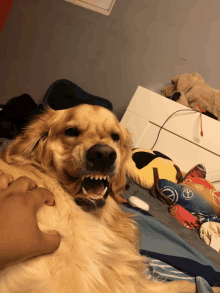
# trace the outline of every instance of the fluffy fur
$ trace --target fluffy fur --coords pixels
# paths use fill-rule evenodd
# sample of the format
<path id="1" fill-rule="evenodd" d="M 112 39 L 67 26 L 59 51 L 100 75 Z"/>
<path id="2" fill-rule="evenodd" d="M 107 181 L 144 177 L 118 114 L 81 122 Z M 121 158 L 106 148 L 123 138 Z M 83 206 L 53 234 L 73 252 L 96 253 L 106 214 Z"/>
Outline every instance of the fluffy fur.
<path id="1" fill-rule="evenodd" d="M 114 115 L 106 109 L 98 106 L 80 105 L 70 109 L 57 111 L 47 108 L 44 114 L 37 116 L 24 131 L 7 149 L 0 163 L 0 169 L 5 173 L 11 174 L 15 179 L 21 176 L 26 176 L 34 180 L 39 187 L 45 187 L 52 191 L 55 197 L 55 206 L 44 205 L 39 211 L 37 216 L 40 229 L 44 231 L 57 230 L 61 236 L 61 243 L 59 249 L 52 254 L 44 255 L 11 265 L 0 273 L 0 284 L 1 292 L 6 293 L 10 292 L 55 293 L 83 293 L 112 293 L 181 292 L 195 292 L 195 287 L 192 283 L 186 282 L 156 283 L 148 280 L 144 272 L 149 269 L 146 259 L 139 254 L 139 237 L 137 224 L 129 213 L 124 213 L 118 206 L 116 195 L 126 186 L 126 163 L 132 149 L 132 142 L 130 133 L 119 123 Z M 83 175 L 99 172 L 109 176 L 109 195 L 100 208 L 95 201 L 86 198 L 83 194 L 79 193 Z M 96 144 L 109 146 L 116 154 L 115 162 L 102 170 L 97 170 L 97 166 L 87 163 L 87 153 Z M 74 202 L 78 198 L 85 200 L 85 205 L 79 206 Z M 85 211 L 87 205 L 93 208 Z"/>

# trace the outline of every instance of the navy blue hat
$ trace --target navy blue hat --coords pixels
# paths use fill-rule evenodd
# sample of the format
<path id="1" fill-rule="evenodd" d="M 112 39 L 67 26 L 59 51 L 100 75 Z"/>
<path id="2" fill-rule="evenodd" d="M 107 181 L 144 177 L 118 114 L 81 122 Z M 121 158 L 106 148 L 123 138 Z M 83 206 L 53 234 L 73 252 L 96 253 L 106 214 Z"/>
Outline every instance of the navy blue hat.
<path id="1" fill-rule="evenodd" d="M 111 102 L 105 99 L 89 94 L 80 88 L 80 87 L 73 83 L 65 79 L 60 79 L 53 83 L 49 88 L 44 98 L 43 104 L 47 104 L 54 110 L 61 110 L 70 108 L 81 104 L 85 104 L 98 105 L 106 108 L 112 111 L 113 109 Z"/>

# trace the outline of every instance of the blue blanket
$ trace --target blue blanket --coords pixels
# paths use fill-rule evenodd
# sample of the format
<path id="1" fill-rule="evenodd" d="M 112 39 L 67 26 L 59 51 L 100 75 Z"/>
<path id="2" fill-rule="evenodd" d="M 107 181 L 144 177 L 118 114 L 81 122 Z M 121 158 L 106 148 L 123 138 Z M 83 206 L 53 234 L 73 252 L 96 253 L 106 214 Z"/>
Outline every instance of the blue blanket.
<path id="1" fill-rule="evenodd" d="M 178 280 L 188 280 L 196 283 L 198 293 L 212 292 L 210 286 L 215 286 L 220 287 L 220 273 L 211 262 L 170 229 L 147 212 L 132 206 L 128 203 L 123 203 L 122 210 L 136 214 L 137 214 L 136 220 L 140 227 L 142 238 L 140 253 L 149 257 L 152 261 L 152 271 L 163 280 L 167 277 L 167 281 Z M 159 260 L 160 262 L 154 261 Z"/>

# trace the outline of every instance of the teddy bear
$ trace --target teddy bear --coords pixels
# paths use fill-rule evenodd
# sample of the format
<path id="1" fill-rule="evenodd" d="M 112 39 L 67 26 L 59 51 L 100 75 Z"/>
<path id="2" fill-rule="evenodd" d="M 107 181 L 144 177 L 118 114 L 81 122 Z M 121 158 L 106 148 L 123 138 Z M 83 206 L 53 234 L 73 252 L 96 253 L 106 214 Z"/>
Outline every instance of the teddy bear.
<path id="1" fill-rule="evenodd" d="M 163 88 L 161 92 L 163 96 L 168 98 L 179 103 L 196 111 L 200 111 L 198 104 L 200 105 L 202 110 L 204 110 L 204 114 L 208 116 L 217 120 L 220 120 L 220 91 L 212 88 L 208 85 L 207 85 L 205 81 L 200 74 L 196 73 L 191 73 L 189 74 L 185 73 L 179 75 L 172 79 L 171 84 Z"/>

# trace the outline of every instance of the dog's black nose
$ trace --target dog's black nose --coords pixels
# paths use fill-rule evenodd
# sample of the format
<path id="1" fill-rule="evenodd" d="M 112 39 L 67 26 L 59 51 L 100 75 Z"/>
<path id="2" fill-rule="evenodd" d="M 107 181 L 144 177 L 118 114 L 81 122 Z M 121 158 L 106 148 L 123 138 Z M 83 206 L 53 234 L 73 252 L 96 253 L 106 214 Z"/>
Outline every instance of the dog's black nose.
<path id="1" fill-rule="evenodd" d="M 87 151 L 86 157 L 87 161 L 93 163 L 93 167 L 96 169 L 97 169 L 102 167 L 107 168 L 111 167 L 114 163 L 116 159 L 117 155 L 115 150 L 111 147 L 107 145 L 103 145 L 97 144 L 93 146 Z"/>

